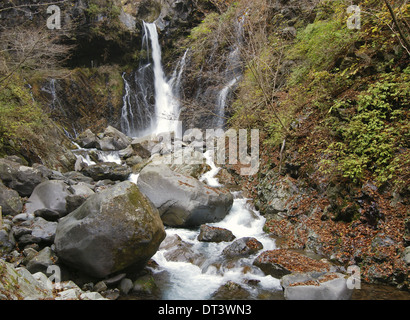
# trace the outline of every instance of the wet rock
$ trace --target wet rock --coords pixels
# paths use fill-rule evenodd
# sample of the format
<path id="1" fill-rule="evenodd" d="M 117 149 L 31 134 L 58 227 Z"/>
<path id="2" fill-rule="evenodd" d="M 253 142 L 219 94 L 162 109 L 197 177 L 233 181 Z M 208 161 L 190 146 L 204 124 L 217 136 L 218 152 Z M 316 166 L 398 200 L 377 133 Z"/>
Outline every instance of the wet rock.
<path id="1" fill-rule="evenodd" d="M 263 251 L 254 261 L 253 264 L 261 269 L 266 275 L 271 275 L 276 278 L 280 278 L 293 272 L 306 272 L 315 271 L 324 272 L 330 270 L 330 265 L 324 262 L 318 261 L 293 251 L 285 249 L 278 249 L 274 250 Z"/>
<path id="2" fill-rule="evenodd" d="M 0 207 L 1 205 L 3 215 L 12 215 L 14 216 L 22 212 L 23 207 L 23 203 L 17 191 L 7 188 L 0 180 Z"/>
<path id="3" fill-rule="evenodd" d="M 225 248 L 222 252 L 223 255 L 231 257 L 244 256 L 248 256 L 256 253 L 260 250 L 263 249 L 263 245 L 256 238 L 250 237 L 244 237 L 234 241 L 234 242 Z"/>
<path id="4" fill-rule="evenodd" d="M 160 247 L 161 250 L 166 250 L 164 256 L 168 261 L 181 262 L 188 262 L 193 264 L 200 265 L 205 259 L 198 253 L 192 250 L 192 244 L 185 242 L 177 235 L 171 235 L 166 237 L 166 238 L 163 242 Z"/>
<path id="5" fill-rule="evenodd" d="M 28 271 L 33 274 L 39 272 L 46 273 L 48 267 L 55 264 L 57 260 L 57 257 L 50 247 L 46 247 L 42 250 L 27 263 L 26 267 Z"/>
<path id="6" fill-rule="evenodd" d="M 250 295 L 250 293 L 239 284 L 236 283 L 232 281 L 228 281 L 228 282 L 221 286 L 212 296 L 213 299 L 218 300 L 242 300 L 249 299 Z"/>
<path id="7" fill-rule="evenodd" d="M 8 187 L 18 192 L 20 196 L 25 197 L 30 196 L 36 186 L 42 182 L 45 178 L 40 171 L 27 166 L 21 165 L 18 163 L 4 159 L 0 159 L 0 180 Z"/>
<path id="8" fill-rule="evenodd" d="M 134 294 L 136 293 L 140 294 L 149 295 L 155 294 L 158 290 L 157 284 L 155 282 L 154 278 L 149 274 L 148 274 L 141 277 L 134 281 L 132 291 Z"/>
<path id="9" fill-rule="evenodd" d="M 133 140 L 118 130 L 111 126 L 108 126 L 105 130 L 101 139 L 99 139 L 97 148 L 98 148 L 104 151 L 118 151 L 127 148 L 127 146 L 131 144 L 132 141 Z"/>
<path id="10" fill-rule="evenodd" d="M 235 237 L 230 230 L 223 228 L 216 227 L 205 225 L 201 225 L 200 230 L 200 232 L 198 236 L 198 241 L 209 242 L 228 242 L 232 241 L 236 238 Z"/>
<path id="11" fill-rule="evenodd" d="M 49 244 L 53 243 L 56 231 L 57 226 L 57 222 L 53 222 L 47 221 L 40 217 L 38 217 L 34 219 L 32 224 L 30 228 L 32 230 L 31 234 L 34 238 L 38 239 L 38 243 L 42 242 L 45 243 L 49 243 Z"/>
<path id="12" fill-rule="evenodd" d="M 64 215 L 67 213 L 66 208 L 66 197 L 72 193 L 68 190 L 68 186 L 63 181 L 57 180 L 52 180 L 43 182 L 36 186 L 26 204 L 26 212 L 31 214 L 40 209 L 50 209 L 56 211 L 60 213 L 60 215 Z"/>
<path id="13" fill-rule="evenodd" d="M 14 249 L 15 245 L 15 241 L 12 233 L 10 233 L 3 229 L 1 229 L 0 232 L 0 254 L 7 254 L 11 252 Z"/>
<path id="14" fill-rule="evenodd" d="M 85 175 L 91 177 L 95 181 L 104 180 L 106 179 L 116 181 L 123 181 L 127 180 L 129 176 L 132 172 L 131 168 L 118 164 L 114 162 L 106 162 L 104 163 L 100 163 L 83 168 L 82 171 Z"/>
<path id="15" fill-rule="evenodd" d="M 352 297 L 353 290 L 348 288 L 345 275 L 338 273 L 311 272 L 307 273 L 297 273 L 284 276 L 281 280 L 281 284 L 284 290 L 285 299 L 290 300 L 348 300 Z"/>
<path id="16" fill-rule="evenodd" d="M 89 129 L 87 129 L 79 135 L 76 140 L 76 141 L 80 147 L 85 148 L 96 148 L 98 143 L 98 139 L 96 135 Z"/>
<path id="17" fill-rule="evenodd" d="M 106 190 L 92 196 L 80 207 L 67 216 L 61 219 L 58 225 L 55 240 L 56 253 L 64 262 L 73 267 L 82 270 L 92 276 L 102 278 L 132 266 L 136 270 L 141 269 L 157 250 L 160 244 L 165 237 L 165 231 L 157 209 L 152 204 L 138 189 L 136 185 L 127 181 L 118 184 Z"/>
<path id="18" fill-rule="evenodd" d="M 125 295 L 126 295 L 133 289 L 134 285 L 131 279 L 125 278 L 121 280 L 119 287 L 120 292 Z"/>
<path id="19" fill-rule="evenodd" d="M 62 215 L 58 212 L 54 210 L 46 208 L 42 208 L 44 209 L 39 209 L 33 212 L 35 217 L 40 217 L 48 221 L 54 222 L 58 220 Z"/>
<path id="20" fill-rule="evenodd" d="M 221 221 L 227 215 L 233 204 L 233 195 L 227 191 L 210 187 L 192 177 L 179 174 L 171 170 L 165 165 L 148 165 L 140 173 L 137 184 L 140 189 L 154 204 L 158 209 L 164 224 L 171 226 L 197 226 L 202 224 Z"/>

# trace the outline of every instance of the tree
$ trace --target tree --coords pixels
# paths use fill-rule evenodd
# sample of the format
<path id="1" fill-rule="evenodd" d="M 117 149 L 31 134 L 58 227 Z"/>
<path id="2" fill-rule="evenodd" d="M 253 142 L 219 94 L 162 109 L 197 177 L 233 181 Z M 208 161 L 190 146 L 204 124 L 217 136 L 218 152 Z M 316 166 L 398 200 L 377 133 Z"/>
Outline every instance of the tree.
<path id="1" fill-rule="evenodd" d="M 397 18 L 391 5 L 388 0 L 384 0 L 384 2 L 387 7 L 395 25 L 406 49 L 408 52 L 410 49 L 410 43 L 406 36 L 405 35 L 402 28 L 399 23 Z"/>

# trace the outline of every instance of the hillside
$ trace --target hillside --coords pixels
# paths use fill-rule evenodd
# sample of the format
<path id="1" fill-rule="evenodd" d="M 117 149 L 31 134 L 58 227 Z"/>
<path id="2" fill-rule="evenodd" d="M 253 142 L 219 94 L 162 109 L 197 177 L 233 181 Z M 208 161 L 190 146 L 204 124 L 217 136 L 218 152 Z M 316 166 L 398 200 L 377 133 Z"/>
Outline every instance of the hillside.
<path id="1" fill-rule="evenodd" d="M 75 159 L 72 141 L 87 129 L 100 135 L 109 125 L 121 130 L 124 107 L 130 94 L 153 90 L 155 83 L 147 81 L 141 90 L 141 66 L 148 66 L 144 44 L 144 22 L 156 22 L 162 53 L 162 63 L 168 80 L 180 70 L 178 99 L 184 128 L 209 129 L 213 128 L 259 130 L 259 171 L 249 177 L 240 174 L 241 164 L 224 164 L 219 181 L 239 186 L 266 220 L 264 231 L 273 237 L 281 248 L 317 254 L 342 267 L 359 266 L 362 282 L 384 284 L 410 291 L 410 228 L 409 205 L 410 183 L 409 121 L 410 89 L 410 4 L 401 0 L 365 0 L 352 7 L 349 0 L 267 0 L 127 1 L 69 0 L 59 3 L 64 16 L 61 30 L 51 30 L 44 27 L 49 16 L 44 10 L 53 1 L 40 1 L 36 4 L 21 0 L 17 6 L 12 0 L 0 4 L 0 156 L 19 156 L 28 166 L 37 163 L 62 172 L 74 170 Z M 146 104 L 154 107 L 155 94 L 146 94 Z"/>

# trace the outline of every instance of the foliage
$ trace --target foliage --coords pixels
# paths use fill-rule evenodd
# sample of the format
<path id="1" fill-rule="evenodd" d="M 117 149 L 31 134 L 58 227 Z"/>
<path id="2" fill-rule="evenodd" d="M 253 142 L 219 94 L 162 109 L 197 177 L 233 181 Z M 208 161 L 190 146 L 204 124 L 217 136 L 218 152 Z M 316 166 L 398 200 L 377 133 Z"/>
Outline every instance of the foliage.
<path id="1" fill-rule="evenodd" d="M 35 130 L 42 127 L 44 117 L 40 108 L 33 100 L 28 89 L 24 85 L 23 81 L 16 76 L 13 76 L 6 86 L 0 89 L 0 149 L 2 149 L 5 144 L 10 144 L 14 145 L 16 141 L 23 141 L 29 138 Z"/>
<path id="2" fill-rule="evenodd" d="M 300 65 L 294 69 L 289 81 L 290 84 L 296 84 L 302 80 L 311 71 L 331 71 L 337 58 L 345 53 L 350 45 L 358 38 L 358 34 L 346 28 L 346 23 L 341 19 L 331 19 L 327 20 L 319 20 L 309 25 L 298 33 L 295 44 L 289 53 L 289 58 L 301 61 Z"/>
<path id="3" fill-rule="evenodd" d="M 341 139 L 330 144 L 326 152 L 332 155 L 332 160 L 337 163 L 337 169 L 343 176 L 357 182 L 364 178 L 369 174 L 380 183 L 384 183 L 402 174 L 401 168 L 408 166 L 408 151 L 406 160 L 404 151 L 410 140 L 408 120 L 409 113 L 406 107 L 410 104 L 410 89 L 408 85 L 410 78 L 410 67 L 404 70 L 380 75 L 376 82 L 370 85 L 367 90 L 359 94 L 356 101 L 344 100 L 336 101 L 330 112 L 335 113 L 345 110 L 351 109 L 352 116 L 343 121 L 333 118 L 333 130 Z"/>

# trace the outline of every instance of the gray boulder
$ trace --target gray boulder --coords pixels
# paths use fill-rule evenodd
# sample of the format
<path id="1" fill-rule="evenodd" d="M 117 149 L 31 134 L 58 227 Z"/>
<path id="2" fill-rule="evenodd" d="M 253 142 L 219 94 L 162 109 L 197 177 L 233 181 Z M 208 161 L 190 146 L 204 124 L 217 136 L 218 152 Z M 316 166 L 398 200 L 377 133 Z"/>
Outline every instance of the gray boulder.
<path id="1" fill-rule="evenodd" d="M 42 182 L 45 178 L 40 170 L 35 169 L 27 166 L 22 165 L 16 162 L 11 161 L 4 159 L 0 159 L 0 178 L 6 186 L 18 192 L 20 196 L 25 197 L 30 196 L 36 186 Z"/>
<path id="2" fill-rule="evenodd" d="M 66 197 L 72 193 L 68 189 L 68 187 L 63 181 L 59 180 L 52 180 L 43 182 L 36 186 L 26 204 L 26 212 L 30 214 L 40 209 L 50 209 L 59 212 L 62 216 L 67 213 L 66 208 Z"/>
<path id="3" fill-rule="evenodd" d="M 200 232 L 198 236 L 198 241 L 207 242 L 228 242 L 232 241 L 236 238 L 235 237 L 231 231 L 224 228 L 215 227 L 206 225 L 201 225 L 200 230 Z"/>
<path id="4" fill-rule="evenodd" d="M 83 168 L 82 171 L 85 175 L 91 177 L 94 181 L 104 180 L 123 181 L 127 180 L 129 176 L 132 172 L 132 169 L 127 166 L 120 165 L 114 162 L 107 162 L 103 163 L 100 163 Z"/>
<path id="5" fill-rule="evenodd" d="M 47 270 L 49 266 L 54 265 L 57 258 L 55 254 L 51 249 L 50 247 L 45 247 L 44 249 L 39 252 L 36 256 L 29 260 L 26 266 L 27 270 L 31 272 L 30 273 L 34 274 L 38 272 L 47 273 Z"/>
<path id="6" fill-rule="evenodd" d="M 76 141 L 82 148 L 95 148 L 97 147 L 98 139 L 96 135 L 89 129 L 87 129 L 79 135 Z"/>
<path id="7" fill-rule="evenodd" d="M 294 273 L 284 276 L 281 280 L 281 284 L 284 290 L 285 299 L 290 300 L 350 300 L 354 289 L 349 289 L 347 286 L 347 280 L 344 274 L 338 273 L 312 272 L 306 273 Z"/>
<path id="8" fill-rule="evenodd" d="M 250 237 L 244 237 L 234 241 L 234 242 L 225 248 L 222 252 L 223 255 L 231 257 L 246 256 L 248 256 L 256 253 L 260 250 L 263 249 L 263 245 L 256 238 Z"/>
<path id="9" fill-rule="evenodd" d="M 171 226 L 197 226 L 203 224 L 221 221 L 228 213 L 232 206 L 233 202 L 233 198 L 232 194 L 225 190 L 210 187 L 192 177 L 183 175 L 170 170 L 168 166 L 164 165 L 148 165 L 140 173 L 137 184 L 140 189 L 154 204 L 158 209 L 164 224 Z"/>
<path id="10" fill-rule="evenodd" d="M 104 151 L 116 151 L 121 150 L 127 148 L 127 146 L 131 144 L 132 139 L 123 133 L 111 126 L 108 126 L 105 130 L 103 134 L 103 136 L 98 142 L 99 146 L 96 147 Z"/>
<path id="11" fill-rule="evenodd" d="M 144 267 L 146 263 L 156 252 L 160 244 L 165 237 L 165 231 L 157 209 L 152 204 L 138 189 L 134 183 L 124 181 L 106 190 L 89 197 L 86 202 L 73 212 L 61 219 L 58 225 L 55 238 L 55 247 L 57 255 L 64 262 L 93 276 L 102 278 L 132 266 L 134 271 Z"/>
<path id="12" fill-rule="evenodd" d="M 23 207 L 23 204 L 21 199 L 17 191 L 11 189 L 6 187 L 3 183 L 0 182 L 0 205 L 2 209 L 2 213 L 5 215 L 12 215 L 14 216 L 22 212 Z"/>

